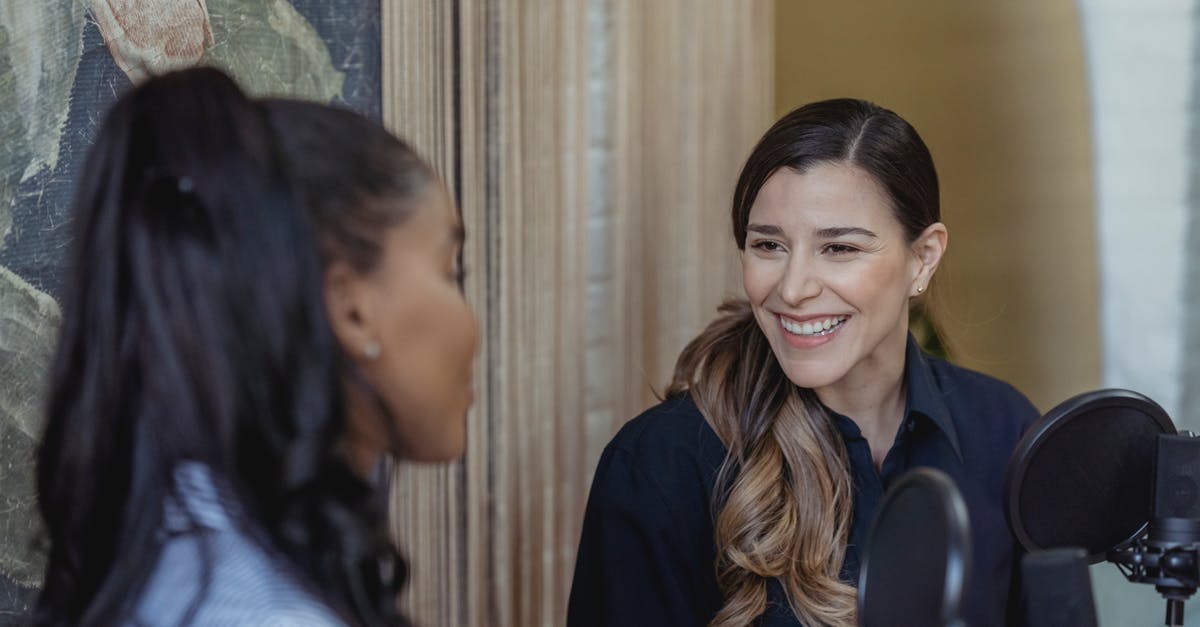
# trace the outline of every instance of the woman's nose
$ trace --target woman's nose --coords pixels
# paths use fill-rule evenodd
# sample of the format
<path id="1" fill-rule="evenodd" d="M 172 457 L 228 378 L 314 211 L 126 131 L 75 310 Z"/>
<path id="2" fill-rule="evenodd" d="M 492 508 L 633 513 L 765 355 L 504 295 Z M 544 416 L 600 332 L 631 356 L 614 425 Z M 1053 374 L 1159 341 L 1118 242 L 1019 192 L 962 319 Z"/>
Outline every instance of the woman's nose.
<path id="1" fill-rule="evenodd" d="M 806 260 L 793 257 L 789 262 L 785 271 L 777 287 L 780 296 L 784 303 L 793 307 L 797 307 L 805 301 L 818 295 L 821 291 L 822 285 L 811 264 Z"/>

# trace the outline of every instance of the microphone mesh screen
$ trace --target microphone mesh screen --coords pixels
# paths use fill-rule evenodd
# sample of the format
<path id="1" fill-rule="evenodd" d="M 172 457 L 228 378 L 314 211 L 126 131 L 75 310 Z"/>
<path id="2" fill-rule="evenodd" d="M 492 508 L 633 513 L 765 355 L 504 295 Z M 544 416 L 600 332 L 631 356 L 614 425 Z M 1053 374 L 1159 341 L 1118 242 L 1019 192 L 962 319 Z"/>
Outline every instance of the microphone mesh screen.
<path id="1" fill-rule="evenodd" d="M 1167 517 L 1200 520 L 1200 438 L 1175 435 L 1160 436 L 1158 444 L 1157 470 L 1154 517 Z"/>
<path id="2" fill-rule="evenodd" d="M 1019 490 L 1020 522 L 1030 539 L 1041 549 L 1073 546 L 1082 547 L 1091 555 L 1100 555 L 1131 538 L 1150 518 L 1153 504 L 1154 464 L 1157 436 L 1163 429 L 1151 416 L 1133 407 L 1118 405 L 1097 408 L 1068 416 L 1033 452 Z"/>

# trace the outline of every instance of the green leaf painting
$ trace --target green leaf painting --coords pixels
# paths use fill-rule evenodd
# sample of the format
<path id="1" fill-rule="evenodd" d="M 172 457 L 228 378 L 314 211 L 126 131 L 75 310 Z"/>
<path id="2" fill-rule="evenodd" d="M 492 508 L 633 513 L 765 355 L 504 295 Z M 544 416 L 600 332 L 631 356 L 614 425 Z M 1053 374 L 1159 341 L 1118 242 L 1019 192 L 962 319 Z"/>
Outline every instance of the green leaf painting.
<path id="1" fill-rule="evenodd" d="M 0 528 L 5 539 L 0 545 L 0 569 L 12 580 L 23 586 L 34 586 L 43 574 L 43 555 L 31 550 L 38 531 L 34 477 L 34 453 L 41 428 L 43 378 L 33 374 L 46 372 L 51 361 L 61 315 L 58 306 L 53 299 L 35 289 L 15 274 L 0 267 L 0 380 L 6 383 L 0 386 Z"/>
<path id="2" fill-rule="evenodd" d="M 286 0 L 258 0 L 251 2 L 235 0 L 207 0 L 214 42 L 205 54 L 201 62 L 224 69 L 256 95 L 283 95 L 327 102 L 341 95 L 344 75 L 334 68 L 327 46 L 310 23 Z"/>
<path id="3" fill-rule="evenodd" d="M 45 168 L 54 169 L 58 159 L 61 132 L 67 116 L 70 95 L 81 53 L 81 33 L 85 18 L 84 6 L 76 0 L 55 1 L 0 0 L 0 133 L 3 140 L 0 144 L 0 247 L 12 224 L 12 208 L 19 182 Z"/>

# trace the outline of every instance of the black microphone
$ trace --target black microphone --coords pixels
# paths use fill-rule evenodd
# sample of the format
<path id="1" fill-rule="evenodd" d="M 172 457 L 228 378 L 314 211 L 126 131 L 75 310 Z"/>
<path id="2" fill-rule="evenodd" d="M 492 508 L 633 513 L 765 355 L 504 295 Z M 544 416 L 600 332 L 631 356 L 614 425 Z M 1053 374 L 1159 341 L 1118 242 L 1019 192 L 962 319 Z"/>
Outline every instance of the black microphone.
<path id="1" fill-rule="evenodd" d="M 1028 627 L 1096 627 L 1097 623 L 1086 550 L 1078 547 L 1070 547 L 1036 552 L 1025 555 L 1021 564 L 1023 588 L 1026 600 L 1026 615 Z"/>
<path id="2" fill-rule="evenodd" d="M 1109 550 L 1127 544 L 1144 535 L 1152 515 L 1156 447 L 1159 434 L 1177 432 L 1165 411 L 1150 399 L 1133 391 L 1108 389 L 1081 394 L 1058 405 L 1031 426 L 1016 447 L 1005 472 L 1006 516 L 1015 537 L 1028 552 L 1065 547 L 1082 547 L 1091 563 L 1102 562 Z"/>
<path id="3" fill-rule="evenodd" d="M 1200 525 L 1200 440 L 1188 432 L 1178 435 L 1159 435 L 1158 442 L 1154 519 L 1163 526 L 1164 540 L 1184 542 L 1200 542 L 1200 534 L 1197 530 Z M 1150 531 L 1153 536 L 1155 527 L 1153 523 Z M 1173 528 L 1179 531 L 1171 532 L 1167 528 Z"/>
<path id="4" fill-rule="evenodd" d="M 1086 562 L 1111 561 L 1129 581 L 1153 583 L 1168 601 L 1167 625 L 1182 625 L 1183 603 L 1196 589 L 1196 547 L 1200 538 L 1200 504 L 1196 496 L 1200 480 L 1200 454 L 1193 439 L 1180 438 L 1165 411 L 1150 399 L 1133 391 L 1109 389 L 1091 392 L 1068 399 L 1034 423 L 1021 439 L 1006 469 L 1005 484 L 1006 515 L 1016 539 L 1029 552 L 1066 547 L 1083 547 Z"/>
<path id="5" fill-rule="evenodd" d="M 1129 581 L 1152 584 L 1167 601 L 1166 625 L 1183 625 L 1184 603 L 1200 586 L 1200 438 L 1185 433 L 1178 435 L 1163 434 L 1158 437 L 1155 479 L 1154 508 L 1147 535 L 1127 546 L 1117 547 L 1109 553 L 1109 560 L 1115 562 Z"/>

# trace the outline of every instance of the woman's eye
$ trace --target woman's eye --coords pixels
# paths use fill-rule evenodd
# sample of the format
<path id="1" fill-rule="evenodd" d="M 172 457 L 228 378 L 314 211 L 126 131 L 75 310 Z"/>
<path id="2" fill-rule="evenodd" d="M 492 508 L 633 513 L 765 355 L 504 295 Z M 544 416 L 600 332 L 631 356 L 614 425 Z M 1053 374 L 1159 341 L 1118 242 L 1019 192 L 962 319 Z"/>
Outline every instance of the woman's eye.
<path id="1" fill-rule="evenodd" d="M 784 250 L 781 244 L 777 242 L 769 240 L 760 240 L 751 245 L 752 248 L 765 252 L 778 252 Z"/>
<path id="2" fill-rule="evenodd" d="M 852 246 L 841 244 L 830 244 L 824 247 L 824 252 L 833 255 L 842 255 L 856 252 L 859 250 Z"/>

